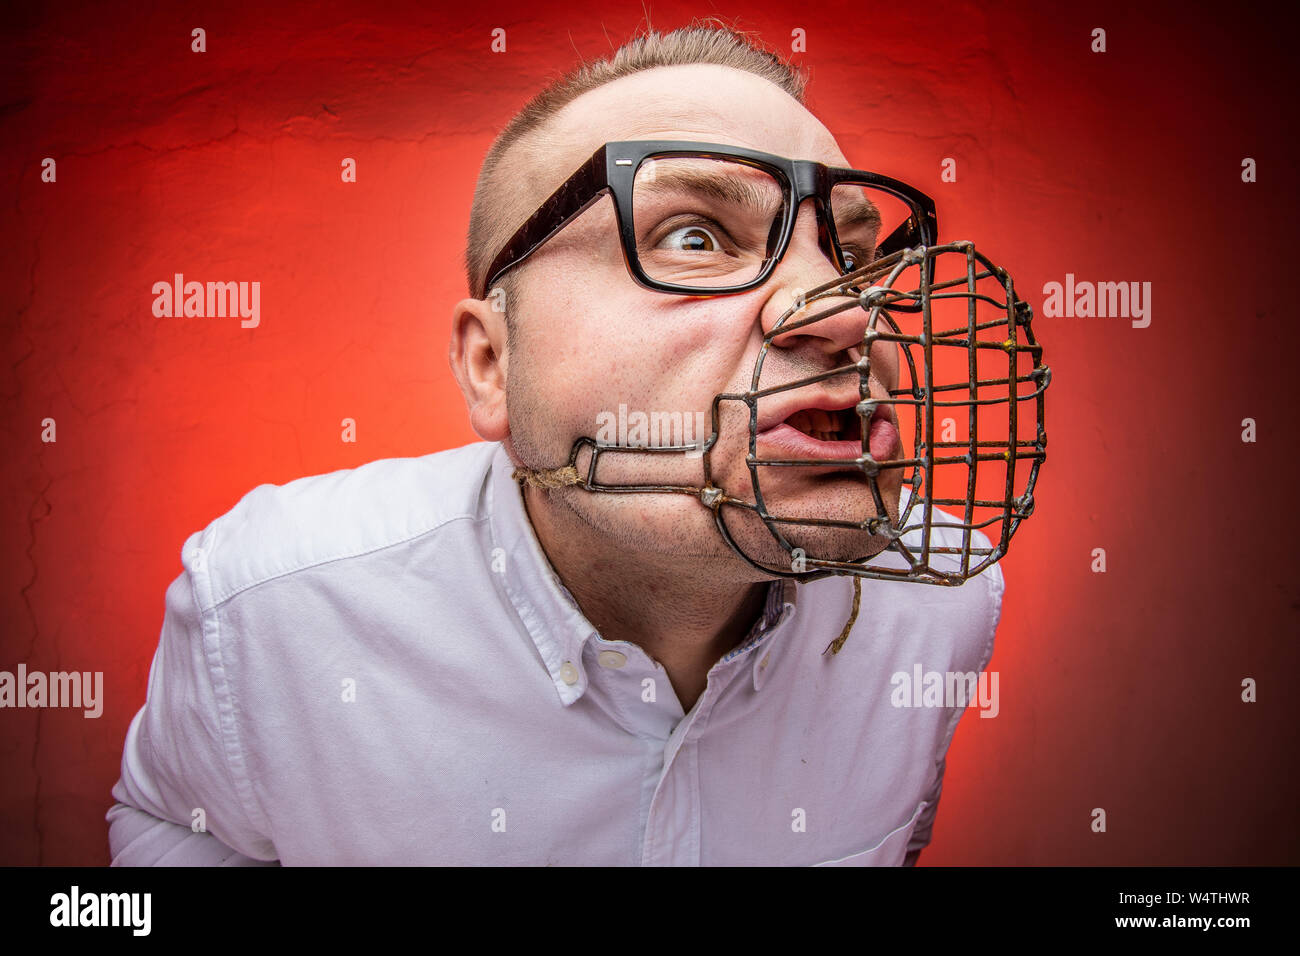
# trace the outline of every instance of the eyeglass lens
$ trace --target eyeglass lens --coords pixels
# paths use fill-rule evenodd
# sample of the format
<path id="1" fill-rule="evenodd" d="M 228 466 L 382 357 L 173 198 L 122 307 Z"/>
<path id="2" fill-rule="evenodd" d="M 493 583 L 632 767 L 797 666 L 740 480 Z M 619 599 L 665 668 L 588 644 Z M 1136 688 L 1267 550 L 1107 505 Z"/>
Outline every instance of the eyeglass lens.
<path id="1" fill-rule="evenodd" d="M 724 158 L 670 156 L 645 159 L 636 172 L 633 191 L 633 216 L 637 258 L 645 274 L 655 281 L 705 289 L 735 286 L 757 278 L 774 252 L 779 233 L 777 226 L 785 214 L 786 192 L 780 180 L 767 169 Z M 877 246 L 913 215 L 910 206 L 889 192 L 869 184 L 842 183 L 831 189 L 831 211 L 846 272 L 861 267 L 888 250 L 878 251 Z"/>

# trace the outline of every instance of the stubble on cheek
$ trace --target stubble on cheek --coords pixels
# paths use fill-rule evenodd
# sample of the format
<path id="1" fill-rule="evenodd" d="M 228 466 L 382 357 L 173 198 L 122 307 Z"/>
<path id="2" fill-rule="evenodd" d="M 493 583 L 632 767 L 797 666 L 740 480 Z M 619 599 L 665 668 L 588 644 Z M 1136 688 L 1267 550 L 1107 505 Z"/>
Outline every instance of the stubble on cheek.
<path id="1" fill-rule="evenodd" d="M 592 492 L 578 486 L 546 489 L 547 500 L 563 510 L 566 525 L 593 547 L 681 558 L 714 560 L 714 571 L 735 580 L 751 580 L 754 576 L 719 535 L 713 514 L 695 494 L 679 492 Z M 591 386 L 571 397 L 555 394 L 553 383 L 546 381 L 537 365 L 521 351 L 512 357 L 507 396 L 512 442 L 523 466 L 546 470 L 567 464 L 576 437 L 596 437 L 596 417 L 602 404 L 610 404 L 609 393 L 593 398 Z M 617 486 L 651 484 L 700 488 L 703 484 L 703 456 L 671 451 L 609 448 L 601 450 L 595 474 L 596 482 Z M 579 476 L 587 477 L 592 451 L 583 447 L 576 458 Z M 563 418 L 556 413 L 561 400 L 580 402 L 585 401 Z M 704 417 L 704 438 L 712 432 L 707 412 Z M 692 438 L 698 420 L 692 420 Z"/>

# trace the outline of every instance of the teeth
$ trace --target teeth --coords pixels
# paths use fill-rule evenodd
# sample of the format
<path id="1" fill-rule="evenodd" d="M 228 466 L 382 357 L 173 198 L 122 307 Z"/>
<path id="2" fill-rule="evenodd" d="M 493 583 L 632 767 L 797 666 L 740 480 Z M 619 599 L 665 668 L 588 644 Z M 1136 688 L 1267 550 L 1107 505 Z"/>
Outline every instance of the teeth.
<path id="1" fill-rule="evenodd" d="M 856 415 L 849 415 L 843 412 L 834 412 L 821 409 L 802 409 L 787 417 L 786 424 L 820 441 L 836 441 L 855 440 L 859 435 L 859 422 Z"/>
<path id="2" fill-rule="evenodd" d="M 787 424 L 805 433 L 823 440 L 833 440 L 839 433 L 839 420 L 836 414 L 820 409 L 802 409 L 791 415 L 787 420 Z M 833 436 L 828 439 L 826 435 Z"/>

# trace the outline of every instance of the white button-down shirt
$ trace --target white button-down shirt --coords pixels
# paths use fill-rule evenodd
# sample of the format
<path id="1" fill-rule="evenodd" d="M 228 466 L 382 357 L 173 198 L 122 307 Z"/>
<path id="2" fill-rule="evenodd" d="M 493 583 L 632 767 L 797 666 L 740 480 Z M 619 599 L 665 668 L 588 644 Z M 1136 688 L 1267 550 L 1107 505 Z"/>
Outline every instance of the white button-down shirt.
<path id="1" fill-rule="evenodd" d="M 685 713 L 662 666 L 633 643 L 603 639 L 563 587 L 538 543 L 502 445 L 483 442 L 418 458 L 379 460 L 360 467 L 257 488 L 182 547 L 183 573 L 169 586 L 160 642 L 150 670 L 147 701 L 130 725 L 109 822 L 114 864 L 282 864 L 895 865 L 929 841 L 949 746 L 962 706 L 899 706 L 897 673 L 981 672 L 989 661 L 1001 605 L 1002 577 L 996 566 L 956 588 L 864 579 L 857 623 L 838 655 L 822 654 L 849 617 L 853 588 L 847 577 L 771 583 L 766 611 L 745 639 L 710 668 L 705 691 Z M 957 532 L 936 525 L 934 544 L 957 543 Z"/>

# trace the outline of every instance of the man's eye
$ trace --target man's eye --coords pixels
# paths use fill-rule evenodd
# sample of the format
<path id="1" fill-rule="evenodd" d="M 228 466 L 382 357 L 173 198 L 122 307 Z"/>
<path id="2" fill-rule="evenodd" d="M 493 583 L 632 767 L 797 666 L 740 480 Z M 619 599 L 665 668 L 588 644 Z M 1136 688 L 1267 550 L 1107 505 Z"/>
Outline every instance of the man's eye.
<path id="1" fill-rule="evenodd" d="M 865 264 L 865 258 L 861 257 L 856 251 L 845 247 L 841 251 L 844 262 L 845 273 L 851 272 L 860 267 L 860 264 Z"/>
<path id="2" fill-rule="evenodd" d="M 697 225 L 693 225 L 676 229 L 664 237 L 659 245 L 670 249 L 691 252 L 713 252 L 722 250 L 722 244 L 709 230 Z"/>

